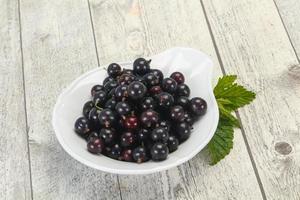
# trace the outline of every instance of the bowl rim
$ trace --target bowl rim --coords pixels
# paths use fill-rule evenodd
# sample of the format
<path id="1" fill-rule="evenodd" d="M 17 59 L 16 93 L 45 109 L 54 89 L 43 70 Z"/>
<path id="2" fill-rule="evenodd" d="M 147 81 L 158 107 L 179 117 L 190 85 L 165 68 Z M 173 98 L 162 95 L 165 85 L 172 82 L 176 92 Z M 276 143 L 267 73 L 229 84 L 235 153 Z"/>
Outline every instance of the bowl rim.
<path id="1" fill-rule="evenodd" d="M 207 145 L 214 135 L 215 131 L 216 131 L 219 119 L 219 112 L 216 99 L 213 93 L 212 79 L 213 71 L 213 65 L 211 60 L 209 56 L 205 54 L 200 51 L 190 48 L 175 47 L 162 52 L 156 55 L 168 52 L 169 51 L 181 49 L 196 51 L 206 57 L 211 64 L 208 76 L 210 77 L 210 81 L 208 81 L 208 90 L 209 96 L 213 97 L 212 100 L 212 107 L 216 108 L 213 115 L 213 123 L 210 128 L 209 134 L 207 136 L 197 148 L 193 149 L 189 155 L 185 157 L 180 157 L 175 161 L 166 165 L 157 166 L 150 169 L 140 169 L 136 170 L 118 169 L 110 168 L 100 165 L 94 163 L 84 158 L 73 151 L 71 147 L 66 143 L 56 124 L 56 118 L 55 118 L 57 110 L 59 106 L 62 102 L 63 97 L 77 85 L 81 80 L 94 73 L 98 71 L 105 70 L 104 65 L 99 66 L 84 73 L 71 82 L 72 83 L 63 88 L 56 101 L 52 114 L 52 125 L 56 136 L 60 144 L 67 153 L 76 160 L 83 164 L 98 170 L 115 174 L 122 174 L 126 175 L 137 174 L 148 174 L 163 171 L 177 166 L 186 162 L 191 159 L 203 149 Z M 121 66 L 133 64 L 130 62 L 118 62 Z M 121 162 L 120 160 L 115 162 Z"/>

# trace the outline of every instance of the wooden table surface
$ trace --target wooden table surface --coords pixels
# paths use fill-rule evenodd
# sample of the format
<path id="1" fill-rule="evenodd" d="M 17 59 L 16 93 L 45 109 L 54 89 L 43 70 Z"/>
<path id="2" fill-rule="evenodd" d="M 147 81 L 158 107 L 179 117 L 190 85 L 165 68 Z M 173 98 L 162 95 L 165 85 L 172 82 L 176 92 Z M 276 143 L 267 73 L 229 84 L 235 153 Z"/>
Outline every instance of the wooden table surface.
<path id="1" fill-rule="evenodd" d="M 0 0 L 0 178 L 0 199 L 11 199 L 15 200 L 28 199 L 81 199 L 136 200 L 155 199 L 159 200 L 180 199 L 238 199 L 275 199 L 300 200 L 300 194 L 300 34 L 300 0 L 172 0 L 168 1 L 152 0 Z M 207 152 L 203 151 L 187 163 L 167 171 L 146 176 L 129 176 L 108 174 L 87 167 L 71 158 L 60 146 L 54 134 L 51 124 L 51 113 L 57 97 L 61 90 L 79 75 L 97 66 L 115 61 L 132 60 L 138 56 L 149 56 L 175 46 L 184 46 L 198 49 L 210 55 L 215 63 L 215 79 L 223 74 L 237 74 L 240 82 L 258 94 L 253 104 L 240 110 L 238 116 L 242 124 L 242 130 L 235 130 L 234 147 L 230 155 L 216 166 L 209 166 Z"/>

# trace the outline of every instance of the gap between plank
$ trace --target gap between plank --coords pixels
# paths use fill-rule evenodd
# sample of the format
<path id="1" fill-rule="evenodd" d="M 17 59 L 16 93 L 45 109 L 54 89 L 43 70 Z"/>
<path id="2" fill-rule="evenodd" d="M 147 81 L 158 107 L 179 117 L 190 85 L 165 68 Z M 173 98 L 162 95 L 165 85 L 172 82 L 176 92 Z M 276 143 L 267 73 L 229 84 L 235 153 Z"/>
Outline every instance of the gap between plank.
<path id="1" fill-rule="evenodd" d="M 260 178 L 256 165 L 251 151 L 250 146 L 247 139 L 243 125 L 238 111 L 235 112 L 240 123 L 241 129 L 240 127 L 243 137 L 250 160 L 252 164 L 253 169 L 258 182 L 259 187 L 262 195 L 263 200 L 267 200 L 266 196 L 261 179 Z M 221 69 L 223 74 L 226 75 L 226 73 L 225 68 L 220 55 L 212 30 L 204 5 L 203 0 L 200 0 L 201 5 L 206 21 L 209 31 L 210 34 L 212 39 L 213 45 L 215 49 L 218 60 L 220 64 Z"/>
<path id="2" fill-rule="evenodd" d="M 92 31 L 94 43 L 96 54 L 97 61 L 98 65 L 99 68 L 100 66 L 99 56 L 98 52 L 96 39 L 95 34 L 93 19 L 92 17 L 90 4 L 89 0 L 87 0 L 87 1 L 89 12 L 90 19 Z M 120 175 L 116 175 L 117 177 L 117 181 L 119 190 L 120 200 L 122 200 L 122 194 L 120 185 L 119 176 Z"/>
<path id="3" fill-rule="evenodd" d="M 20 0 L 18 0 L 18 12 L 19 30 L 20 49 L 21 58 L 22 72 L 23 90 L 24 106 L 25 120 L 26 126 L 27 144 L 28 158 L 29 172 L 30 176 L 29 177 L 30 183 L 31 199 L 33 200 L 33 188 L 32 179 L 31 160 L 30 152 L 29 137 L 29 130 L 28 119 L 26 103 L 26 92 L 25 81 L 24 62 L 23 53 L 22 34 L 21 17 Z"/>
<path id="4" fill-rule="evenodd" d="M 273 4 L 274 3 L 279 16 L 281 21 L 286 33 L 288 38 L 293 50 L 298 62 L 298 64 L 300 64 L 300 60 L 297 53 L 293 43 L 290 36 L 285 24 L 283 20 L 282 16 L 280 12 L 277 4 L 275 0 L 273 0 Z"/>
<path id="5" fill-rule="evenodd" d="M 97 46 L 96 38 L 95 36 L 94 25 L 91 12 L 90 4 L 89 0 L 87 0 L 89 12 L 90 19 L 92 31 L 94 43 L 96 54 L 98 66 L 100 66 L 99 56 Z"/>

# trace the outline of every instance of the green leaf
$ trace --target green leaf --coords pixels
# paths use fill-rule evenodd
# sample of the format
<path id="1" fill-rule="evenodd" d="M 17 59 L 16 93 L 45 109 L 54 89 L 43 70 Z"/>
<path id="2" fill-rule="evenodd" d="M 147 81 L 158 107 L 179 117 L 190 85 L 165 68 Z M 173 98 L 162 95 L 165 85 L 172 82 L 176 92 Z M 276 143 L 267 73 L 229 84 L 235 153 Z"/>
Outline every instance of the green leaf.
<path id="1" fill-rule="evenodd" d="M 217 102 L 219 108 L 220 116 L 220 120 L 223 119 L 223 120 L 227 120 L 232 126 L 236 127 L 240 127 L 240 126 L 239 122 L 237 118 L 231 114 L 231 112 L 224 107 L 223 104 L 218 101 Z"/>
<path id="2" fill-rule="evenodd" d="M 225 109 L 229 110 L 227 111 L 232 111 L 237 109 L 247 104 L 248 104 L 255 99 L 255 93 L 251 91 L 249 91 L 245 88 L 243 86 L 239 85 L 236 83 L 234 83 L 237 77 L 234 75 L 229 75 L 223 77 L 219 79 L 217 84 L 215 88 L 214 89 L 214 94 L 218 102 L 220 100 Z"/>
<path id="3" fill-rule="evenodd" d="M 217 84 L 214 89 L 214 94 L 216 98 L 220 113 L 219 122 L 216 132 L 212 139 L 207 146 L 210 154 L 211 160 L 211 164 L 213 165 L 217 163 L 227 155 L 229 154 L 233 146 L 233 138 L 234 128 L 236 127 L 240 128 L 240 124 L 238 120 L 232 113 L 241 107 L 249 103 L 255 99 L 255 93 L 248 90 L 242 86 L 235 83 L 237 76 L 235 75 L 227 75 L 219 79 Z"/>
<path id="4" fill-rule="evenodd" d="M 227 155 L 229 154 L 233 146 L 233 138 L 234 138 L 233 134 L 234 132 L 233 127 L 230 122 L 229 122 L 225 120 L 220 120 L 216 131 L 215 134 L 212 139 L 207 146 L 208 148 L 211 159 L 211 165 L 215 165 L 217 163 Z"/>

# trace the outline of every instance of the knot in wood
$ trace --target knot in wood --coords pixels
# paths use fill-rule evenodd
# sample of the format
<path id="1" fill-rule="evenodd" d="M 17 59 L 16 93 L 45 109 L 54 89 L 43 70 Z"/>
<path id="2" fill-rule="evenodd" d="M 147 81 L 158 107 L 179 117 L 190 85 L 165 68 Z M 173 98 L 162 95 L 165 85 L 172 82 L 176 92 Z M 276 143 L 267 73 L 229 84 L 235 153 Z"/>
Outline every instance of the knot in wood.
<path id="1" fill-rule="evenodd" d="M 275 145 L 275 151 L 279 153 L 279 154 L 286 155 L 290 154 L 292 150 L 292 147 L 289 143 L 285 142 L 277 142 Z"/>

